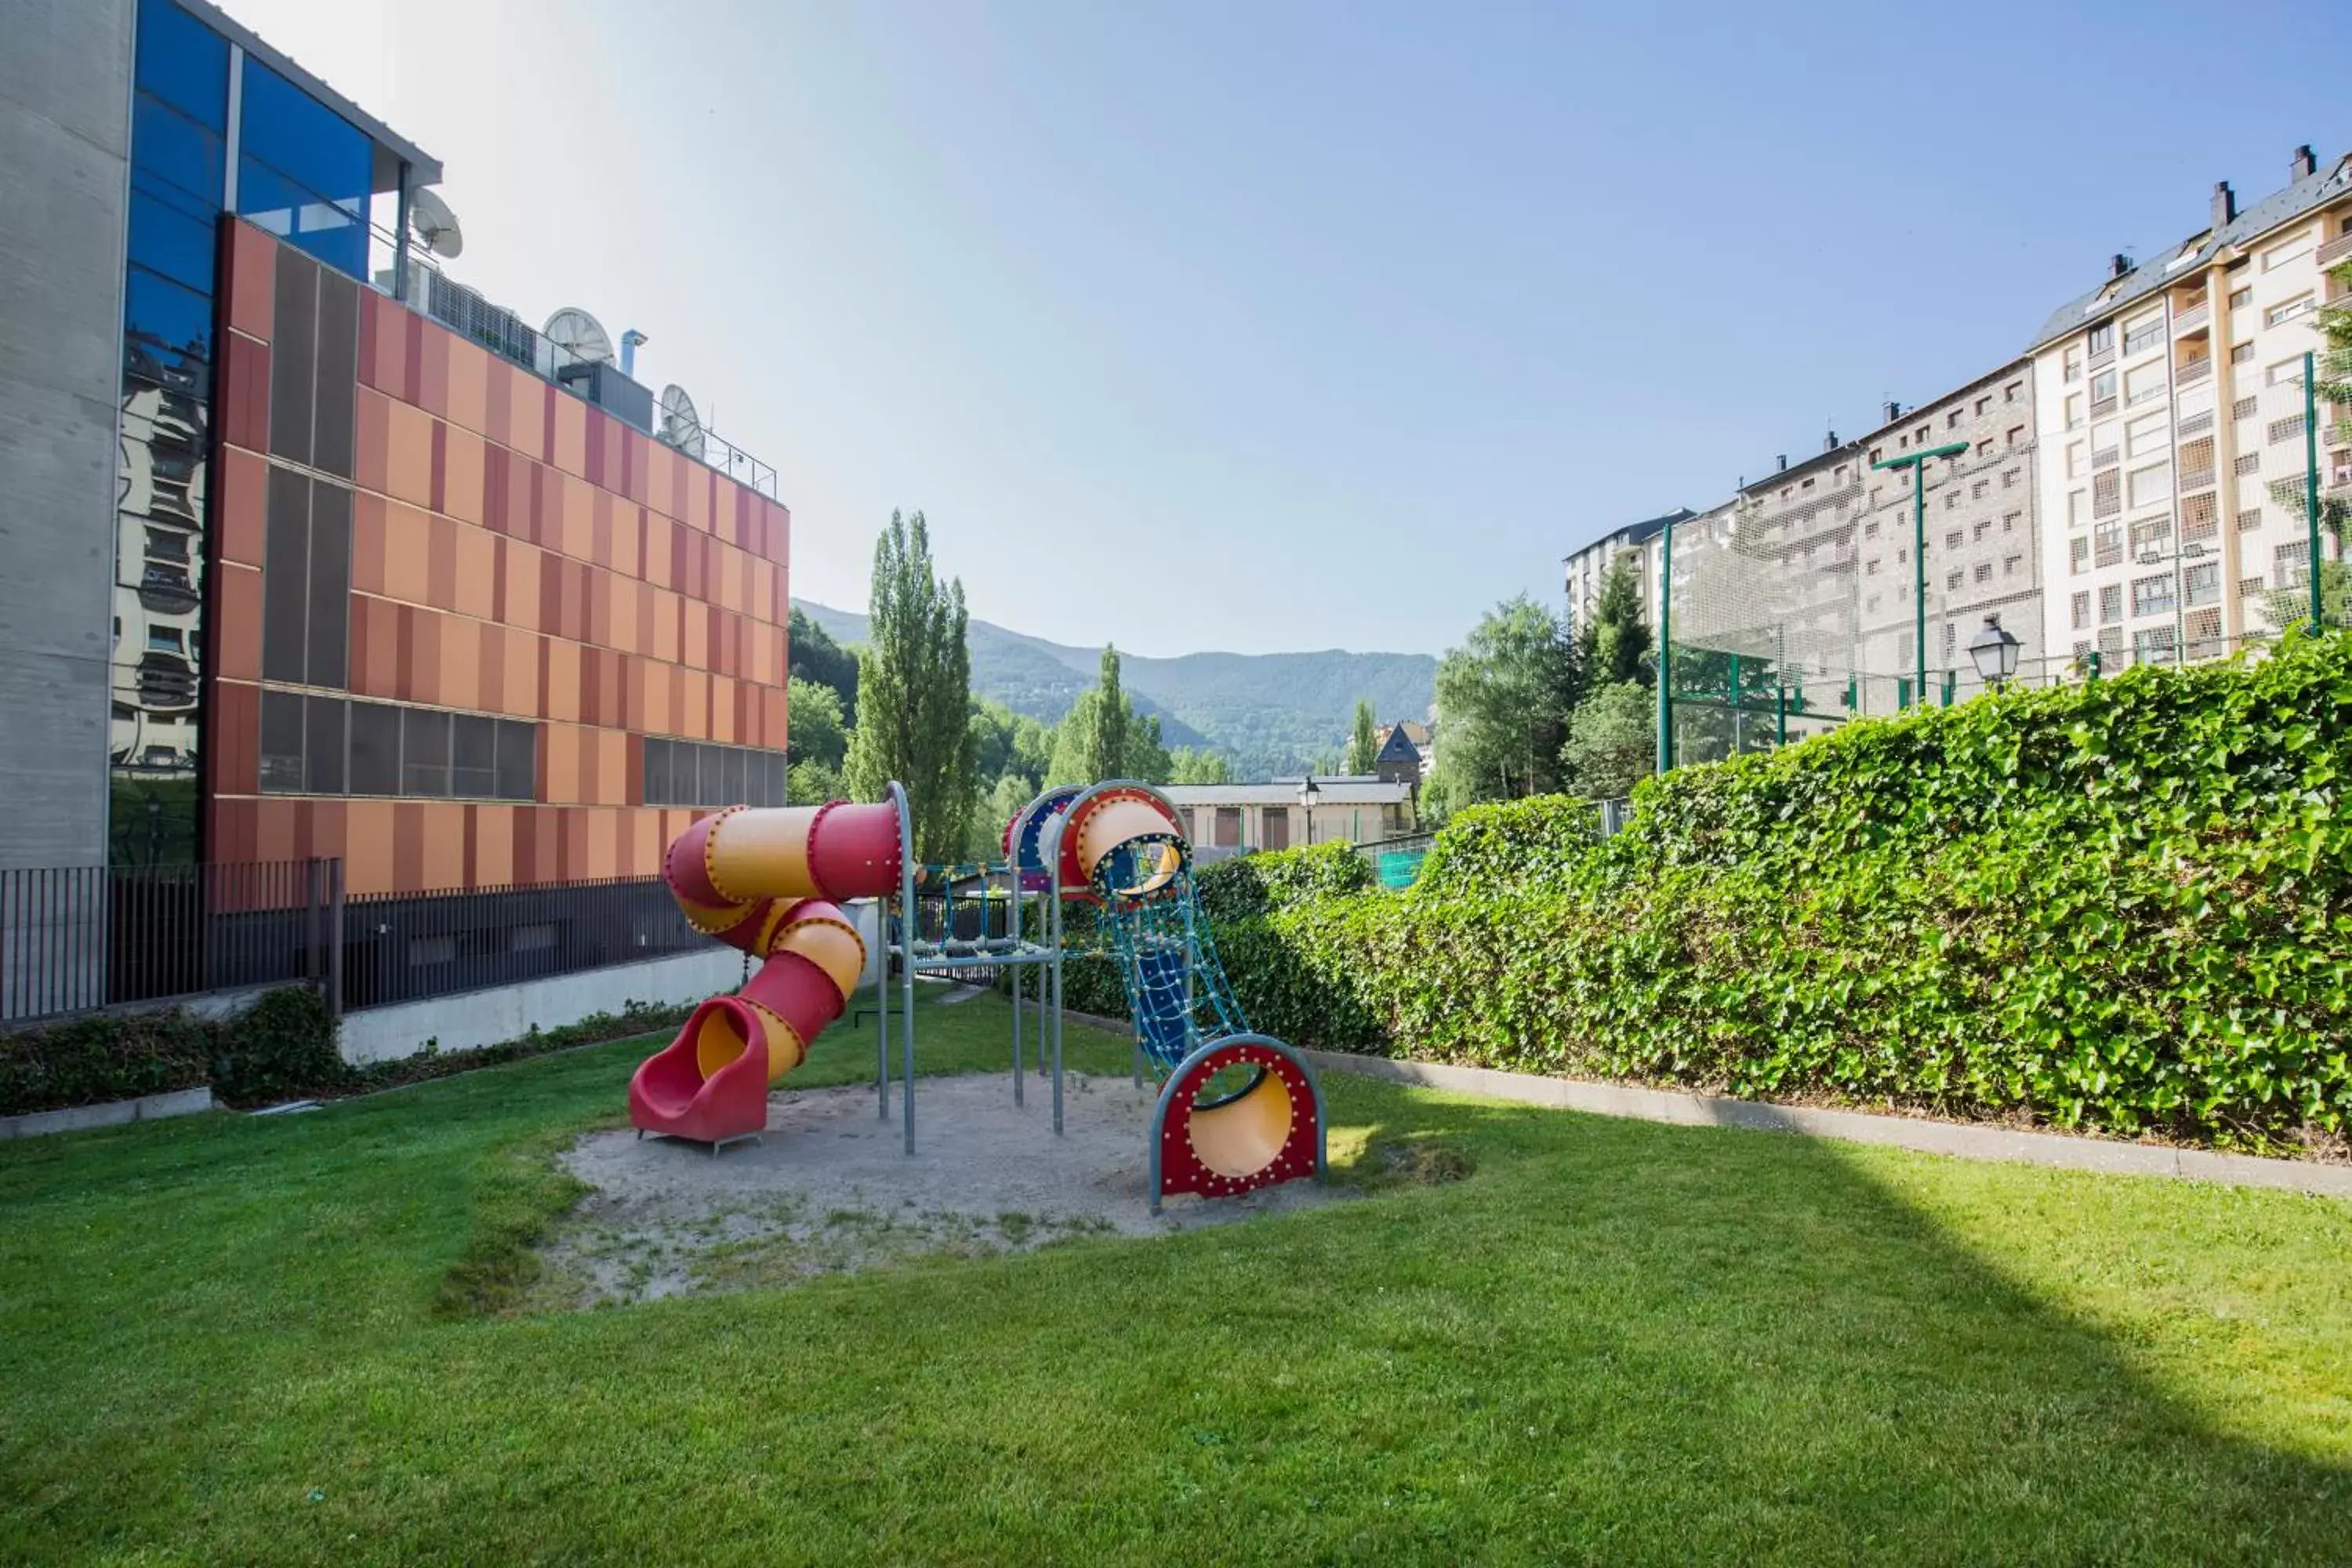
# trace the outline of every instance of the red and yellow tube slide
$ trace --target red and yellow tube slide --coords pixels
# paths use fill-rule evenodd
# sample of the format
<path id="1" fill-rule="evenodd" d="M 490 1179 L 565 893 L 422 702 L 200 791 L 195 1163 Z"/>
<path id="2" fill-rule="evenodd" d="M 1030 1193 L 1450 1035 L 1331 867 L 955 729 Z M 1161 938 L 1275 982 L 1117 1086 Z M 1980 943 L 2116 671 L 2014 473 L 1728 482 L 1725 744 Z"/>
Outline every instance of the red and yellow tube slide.
<path id="1" fill-rule="evenodd" d="M 641 1064 L 631 1082 L 631 1122 L 639 1129 L 716 1143 L 756 1133 L 765 1126 L 767 1089 L 803 1060 L 816 1035 L 842 1014 L 865 969 L 865 944 L 836 900 L 887 894 L 900 882 L 900 830 L 895 805 L 834 802 L 819 807 L 730 808 L 700 819 L 671 843 L 665 863 L 667 884 L 692 926 L 763 961 L 738 994 L 710 998 L 698 1006 L 672 1044 Z"/>

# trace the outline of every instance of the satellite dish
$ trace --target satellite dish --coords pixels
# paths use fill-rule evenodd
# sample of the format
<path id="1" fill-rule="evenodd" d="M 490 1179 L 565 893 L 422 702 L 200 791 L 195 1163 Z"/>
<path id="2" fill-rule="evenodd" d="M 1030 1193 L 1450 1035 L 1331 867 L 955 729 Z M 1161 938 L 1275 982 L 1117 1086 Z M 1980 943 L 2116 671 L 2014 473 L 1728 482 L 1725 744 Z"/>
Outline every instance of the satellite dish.
<path id="1" fill-rule="evenodd" d="M 665 386 L 659 396 L 660 422 L 660 439 L 698 460 L 704 457 L 705 444 L 704 431 L 695 406 L 683 387 L 672 383 Z"/>
<path id="2" fill-rule="evenodd" d="M 612 361 L 615 354 L 611 339 L 597 320 L 582 309 L 568 307 L 554 311 L 542 329 L 542 336 L 577 362 L 604 363 Z"/>
<path id="3" fill-rule="evenodd" d="M 461 253 L 463 242 L 461 228 L 456 215 L 442 198 L 428 189 L 412 191 L 409 197 L 409 223 L 412 230 L 428 252 L 446 258 L 455 258 Z"/>

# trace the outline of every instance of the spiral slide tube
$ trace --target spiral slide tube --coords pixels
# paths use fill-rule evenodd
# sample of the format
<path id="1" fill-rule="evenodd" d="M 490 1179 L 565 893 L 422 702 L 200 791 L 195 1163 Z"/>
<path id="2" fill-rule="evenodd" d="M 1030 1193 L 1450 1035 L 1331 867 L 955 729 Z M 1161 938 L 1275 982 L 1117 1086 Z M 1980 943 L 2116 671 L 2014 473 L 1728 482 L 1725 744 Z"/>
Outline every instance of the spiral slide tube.
<path id="1" fill-rule="evenodd" d="M 833 803 L 818 807 L 729 808 L 698 821 L 668 847 L 665 878 L 690 924 L 763 962 L 737 994 L 710 998 L 698 1006 L 671 1044 L 641 1064 L 629 1085 L 630 1120 L 638 1129 L 719 1145 L 758 1134 L 766 1124 L 768 1089 L 803 1059 L 817 1033 L 841 1016 L 865 969 L 866 945 L 836 900 L 887 895 L 898 889 L 901 875 L 899 805 Z"/>

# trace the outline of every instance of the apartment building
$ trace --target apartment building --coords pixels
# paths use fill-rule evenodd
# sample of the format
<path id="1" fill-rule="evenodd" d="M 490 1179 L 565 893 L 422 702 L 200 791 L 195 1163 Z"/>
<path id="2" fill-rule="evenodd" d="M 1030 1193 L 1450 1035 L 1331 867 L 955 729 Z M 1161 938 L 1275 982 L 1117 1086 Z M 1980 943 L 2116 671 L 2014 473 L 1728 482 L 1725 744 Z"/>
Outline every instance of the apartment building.
<path id="1" fill-rule="evenodd" d="M 1573 625 L 1585 625 L 1595 611 L 1603 584 L 1611 569 L 1621 557 L 1631 562 L 1645 621 L 1654 626 L 1662 534 L 1666 527 L 1688 521 L 1697 514 L 1679 507 L 1669 513 L 1617 528 L 1562 559 L 1564 589 L 1568 614 Z"/>
<path id="2" fill-rule="evenodd" d="M 1918 660 L 1913 596 L 1917 587 L 1914 479 L 1909 470 L 1879 470 L 1870 466 L 1913 451 L 1965 442 L 1968 453 L 1928 462 L 1926 474 L 1925 581 L 1930 691 L 1948 676 L 1957 688 L 1975 684 L 1966 646 L 1990 614 L 2021 640 L 2021 670 L 2034 671 L 2045 649 L 2034 461 L 2038 447 L 2031 363 L 2021 358 L 1929 403 L 1907 409 L 1887 404 L 1885 424 L 1863 437 L 1865 489 L 1856 545 L 1858 665 L 1875 672 L 1915 671 Z"/>
<path id="3" fill-rule="evenodd" d="M 2307 473 L 2303 355 L 2322 346 L 2316 313 L 2348 292 L 2323 269 L 2352 257 L 2352 154 L 2321 164 L 2307 146 L 2295 150 L 2286 186 L 2242 212 L 2228 183 L 2215 186 L 2207 226 L 2141 265 L 2117 256 L 2098 286 L 2052 313 L 2028 349 L 2042 434 L 2036 455 L 2037 488 L 2048 523 L 2042 533 L 2046 646 L 2083 656 L 2096 648 L 2104 665 L 2217 657 L 2271 629 L 2268 594 L 2308 581 L 2310 548 L 2304 508 L 2273 490 Z M 2352 451 L 2326 441 L 2331 410 L 2321 405 L 2323 484 L 2339 486 L 2352 468 Z"/>

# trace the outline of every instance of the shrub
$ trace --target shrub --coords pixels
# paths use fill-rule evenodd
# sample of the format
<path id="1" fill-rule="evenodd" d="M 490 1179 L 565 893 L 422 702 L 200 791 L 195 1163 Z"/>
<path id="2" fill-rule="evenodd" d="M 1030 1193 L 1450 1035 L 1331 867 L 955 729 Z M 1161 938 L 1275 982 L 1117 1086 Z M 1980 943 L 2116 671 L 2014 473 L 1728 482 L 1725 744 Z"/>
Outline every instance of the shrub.
<path id="1" fill-rule="evenodd" d="M 237 1104 L 268 1103 L 333 1089 L 348 1083 L 352 1071 L 340 1056 L 335 1022 L 320 993 L 305 986 L 286 986 L 264 994 L 247 1012 L 215 1025 L 216 1051 L 212 1066 L 212 1082 L 220 1098 Z"/>
<path id="2" fill-rule="evenodd" d="M 1685 769 L 1639 786 L 1630 828 L 1596 844 L 1587 805 L 1554 798 L 1465 811 L 1440 837 L 1413 890 L 1318 897 L 1218 925 L 1218 943 L 1253 1024 L 1303 1043 L 1764 1095 L 1821 1095 L 2041 1119 L 2063 1125 L 2263 1142 L 2352 1127 L 2352 831 L 2339 811 L 2340 780 L 2352 771 L 2352 642 L 2338 635 L 2263 659 L 2184 670 L 2143 669 L 2092 685 L 1990 696 L 1948 710 L 1862 722 L 1784 752 Z"/>
<path id="3" fill-rule="evenodd" d="M 0 1034 L 0 1116 L 110 1102 L 203 1086 L 208 1081 L 215 1042 L 213 1026 L 175 1009 L 121 1016 L 80 1018 L 46 1027 Z"/>

